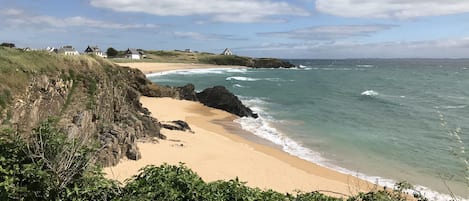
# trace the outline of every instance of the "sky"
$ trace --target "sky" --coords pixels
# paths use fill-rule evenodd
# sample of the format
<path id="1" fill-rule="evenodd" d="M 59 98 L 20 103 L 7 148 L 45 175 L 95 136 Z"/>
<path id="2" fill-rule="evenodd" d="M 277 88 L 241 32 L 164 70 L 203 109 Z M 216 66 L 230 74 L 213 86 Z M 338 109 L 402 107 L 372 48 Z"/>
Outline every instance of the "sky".
<path id="1" fill-rule="evenodd" d="M 226 48 L 230 48 L 237 55 L 260 57 L 319 59 L 365 58 L 469 58 L 469 0 L 463 0 L 66 0 L 0 0 L 0 42 L 13 42 L 19 47 L 41 48 L 72 45 L 82 52 L 89 45 L 96 45 L 104 50 L 111 47 L 121 50 L 132 48 L 155 50 L 191 49 L 197 51 L 220 53 Z"/>

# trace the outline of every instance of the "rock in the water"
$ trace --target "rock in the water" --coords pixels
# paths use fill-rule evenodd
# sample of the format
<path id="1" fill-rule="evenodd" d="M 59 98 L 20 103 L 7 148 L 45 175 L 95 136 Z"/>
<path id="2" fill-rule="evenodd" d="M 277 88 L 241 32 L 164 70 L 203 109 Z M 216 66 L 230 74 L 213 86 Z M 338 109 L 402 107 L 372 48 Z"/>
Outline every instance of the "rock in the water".
<path id="1" fill-rule="evenodd" d="M 280 60 L 281 59 L 267 58 L 257 58 L 259 59 L 254 59 L 254 65 L 251 67 L 258 68 L 291 68 L 296 66 L 286 61 Z"/>
<path id="2" fill-rule="evenodd" d="M 257 114 L 253 113 L 251 109 L 242 104 L 242 102 L 232 93 L 222 86 L 214 86 L 216 87 L 206 89 L 199 93 L 197 93 L 197 97 L 201 103 L 207 106 L 223 110 L 231 113 L 241 117 L 250 117 L 257 118 L 258 116 Z"/>
<path id="3" fill-rule="evenodd" d="M 166 122 L 162 122 L 161 124 L 163 128 L 171 130 L 188 131 L 193 132 L 191 128 L 190 127 L 187 122 L 180 120 L 176 120 L 174 121 Z"/>

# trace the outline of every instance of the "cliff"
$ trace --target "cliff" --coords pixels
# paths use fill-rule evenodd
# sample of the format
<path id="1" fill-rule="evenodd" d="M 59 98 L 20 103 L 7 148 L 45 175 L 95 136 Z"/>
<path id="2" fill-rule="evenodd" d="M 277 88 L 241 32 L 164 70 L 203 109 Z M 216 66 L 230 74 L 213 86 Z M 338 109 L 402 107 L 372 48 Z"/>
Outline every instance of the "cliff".
<path id="1" fill-rule="evenodd" d="M 125 157 L 135 160 L 141 158 L 136 144 L 136 139 L 147 137 L 165 138 L 160 132 L 160 125 L 158 121 L 150 116 L 148 110 L 142 107 L 139 101 L 140 94 L 160 88 L 148 81 L 143 73 L 137 70 L 118 66 L 100 58 L 88 56 L 64 56 L 42 52 L 22 52 L 17 50 L 0 48 L 0 123 L 1 127 L 15 130 L 19 135 L 28 136 L 33 128 L 43 121 L 50 117 L 58 117 L 59 125 L 69 136 L 84 135 L 92 135 L 94 143 L 98 142 L 100 149 L 98 160 L 105 166 L 118 164 L 119 159 Z M 161 87 L 161 94 L 168 96 L 177 96 L 177 91 Z"/>

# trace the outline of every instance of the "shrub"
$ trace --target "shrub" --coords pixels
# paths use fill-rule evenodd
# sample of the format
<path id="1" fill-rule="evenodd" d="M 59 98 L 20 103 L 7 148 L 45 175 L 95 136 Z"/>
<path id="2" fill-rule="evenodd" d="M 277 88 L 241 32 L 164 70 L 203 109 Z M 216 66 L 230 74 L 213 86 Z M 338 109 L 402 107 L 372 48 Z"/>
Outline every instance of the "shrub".
<path id="1" fill-rule="evenodd" d="M 41 164 L 34 163 L 29 156 L 27 152 L 27 147 L 25 142 L 19 138 L 16 134 L 11 131 L 4 130 L 0 132 L 0 200 L 47 200 L 49 196 L 47 189 L 49 189 L 48 176 L 47 172 L 42 169 Z"/>
<path id="2" fill-rule="evenodd" d="M 204 200 L 203 191 L 204 193 L 205 184 L 202 179 L 191 170 L 182 164 L 178 166 L 173 166 L 165 164 L 158 167 L 152 166 L 148 166 L 143 169 L 141 173 L 133 177 L 123 190 L 123 195 L 120 200 L 149 200 L 160 201 L 172 200 L 174 201 L 179 200 L 183 201 L 198 200 Z"/>

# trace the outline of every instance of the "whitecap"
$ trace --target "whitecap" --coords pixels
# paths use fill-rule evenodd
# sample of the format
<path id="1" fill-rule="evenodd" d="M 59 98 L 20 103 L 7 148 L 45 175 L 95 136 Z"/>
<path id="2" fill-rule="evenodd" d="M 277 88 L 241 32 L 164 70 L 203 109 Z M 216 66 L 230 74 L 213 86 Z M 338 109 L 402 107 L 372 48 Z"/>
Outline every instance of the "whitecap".
<path id="1" fill-rule="evenodd" d="M 362 96 L 368 96 L 372 97 L 380 95 L 379 94 L 379 93 L 372 90 L 367 90 L 361 93 Z"/>
<path id="2" fill-rule="evenodd" d="M 241 88 L 245 88 L 245 87 L 239 84 L 234 84 L 233 87 Z"/>
<path id="3" fill-rule="evenodd" d="M 451 106 L 453 105 L 450 105 L 446 106 L 441 106 L 437 108 L 450 109 L 463 109 L 467 107 L 467 105 L 459 105 Z"/>
<path id="4" fill-rule="evenodd" d="M 260 80 L 256 78 L 244 77 L 239 76 L 235 76 L 233 77 L 227 77 L 226 80 L 228 81 L 232 80 L 243 81 L 256 81 Z"/>
<path id="5" fill-rule="evenodd" d="M 356 67 L 365 68 L 373 68 L 374 66 L 375 65 L 367 64 L 360 64 L 356 65 Z"/>

